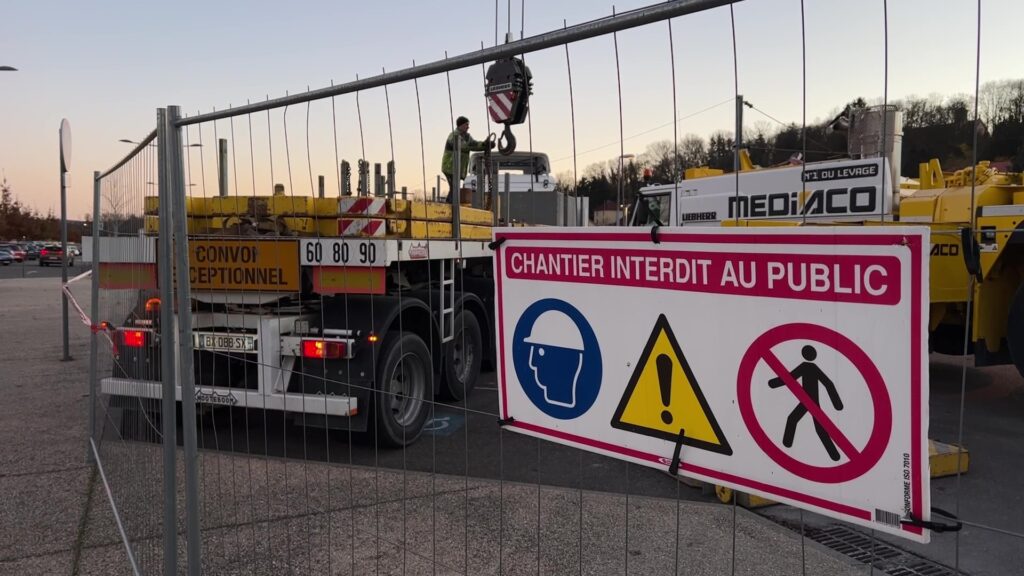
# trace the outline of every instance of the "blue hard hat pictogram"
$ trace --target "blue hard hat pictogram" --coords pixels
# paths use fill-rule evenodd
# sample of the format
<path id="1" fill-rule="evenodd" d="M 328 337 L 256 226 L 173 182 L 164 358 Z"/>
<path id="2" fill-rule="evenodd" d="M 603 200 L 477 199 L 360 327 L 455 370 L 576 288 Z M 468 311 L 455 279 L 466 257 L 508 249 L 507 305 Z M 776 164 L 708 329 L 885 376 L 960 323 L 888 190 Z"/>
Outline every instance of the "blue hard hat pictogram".
<path id="1" fill-rule="evenodd" d="M 578 418 L 591 407 L 596 399 L 600 388 L 602 371 L 601 352 L 593 330 L 582 314 L 569 303 L 556 299 L 542 299 L 528 307 L 517 323 L 513 338 L 513 360 L 517 377 L 526 394 L 538 408 L 551 417 L 562 419 Z"/>

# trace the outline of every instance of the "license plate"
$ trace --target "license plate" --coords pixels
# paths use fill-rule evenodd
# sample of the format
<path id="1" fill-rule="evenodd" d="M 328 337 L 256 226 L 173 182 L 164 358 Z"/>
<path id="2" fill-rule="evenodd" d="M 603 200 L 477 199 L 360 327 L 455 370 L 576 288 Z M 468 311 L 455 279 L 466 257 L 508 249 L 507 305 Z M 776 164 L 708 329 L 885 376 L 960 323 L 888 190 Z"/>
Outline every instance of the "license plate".
<path id="1" fill-rule="evenodd" d="M 251 353 L 256 352 L 256 338 L 254 335 L 221 333 L 212 333 L 196 332 L 194 335 L 194 348 L 198 350 Z"/>

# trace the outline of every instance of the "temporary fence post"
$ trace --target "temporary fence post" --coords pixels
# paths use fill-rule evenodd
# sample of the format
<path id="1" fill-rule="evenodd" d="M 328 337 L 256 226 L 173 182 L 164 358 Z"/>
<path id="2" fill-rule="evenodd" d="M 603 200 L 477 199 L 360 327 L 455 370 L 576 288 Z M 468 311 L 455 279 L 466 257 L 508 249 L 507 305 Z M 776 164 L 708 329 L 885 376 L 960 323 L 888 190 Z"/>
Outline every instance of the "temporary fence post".
<path id="1" fill-rule="evenodd" d="M 177 574 L 178 566 L 177 501 L 177 431 L 175 413 L 175 400 L 174 315 L 174 283 L 171 277 L 171 257 L 164 254 L 174 254 L 174 244 L 171 237 L 174 218 L 171 208 L 171 183 L 168 175 L 171 149 L 168 145 L 168 134 L 170 127 L 167 122 L 167 111 L 160 108 L 157 112 L 157 198 L 159 202 L 157 211 L 160 215 L 160 228 L 158 232 L 158 251 L 163 257 L 157 258 L 158 274 L 160 281 L 160 340 L 165 343 L 160 361 L 161 395 L 161 417 L 164 457 L 164 574 Z M 96 202 L 96 213 L 99 213 L 99 189 L 97 183 Z M 97 275 L 93 268 L 93 279 Z"/>
<path id="2" fill-rule="evenodd" d="M 157 259 L 160 297 L 160 337 L 165 346 L 161 355 L 161 369 L 162 392 L 161 411 L 163 462 L 163 484 L 164 501 L 163 516 L 164 574 L 177 574 L 177 489 L 176 456 L 177 445 L 176 432 L 176 365 L 173 344 L 175 340 L 174 309 L 174 283 L 172 279 L 171 257 L 164 256 Z M 173 128 L 167 123 L 167 113 L 165 109 L 157 109 L 158 192 L 158 252 L 162 255 L 174 254 L 172 236 L 173 230 L 172 197 L 170 173 L 170 158 L 169 133 Z"/>
<path id="3" fill-rule="evenodd" d="M 201 544 L 199 526 L 198 460 L 193 362 L 190 281 L 188 269 L 189 254 L 183 165 L 179 106 L 168 106 L 167 111 L 167 189 L 171 197 L 175 246 L 173 253 L 176 263 L 178 329 L 177 333 L 178 351 L 178 363 L 181 386 L 183 443 L 185 471 L 187 569 L 189 576 L 198 576 L 201 571 Z"/>
<path id="4" fill-rule="evenodd" d="M 97 327 L 99 323 L 99 267 L 100 257 L 99 234 L 100 220 L 98 216 L 100 212 L 101 185 L 100 172 L 94 171 L 94 192 L 93 203 L 91 265 L 92 269 L 91 278 L 90 313 L 92 327 L 91 331 L 89 369 L 89 409 L 88 416 L 90 440 L 87 444 L 87 461 L 94 462 L 94 457 L 90 442 L 98 441 L 98 435 L 96 429 L 96 391 L 98 387 L 98 336 Z"/>

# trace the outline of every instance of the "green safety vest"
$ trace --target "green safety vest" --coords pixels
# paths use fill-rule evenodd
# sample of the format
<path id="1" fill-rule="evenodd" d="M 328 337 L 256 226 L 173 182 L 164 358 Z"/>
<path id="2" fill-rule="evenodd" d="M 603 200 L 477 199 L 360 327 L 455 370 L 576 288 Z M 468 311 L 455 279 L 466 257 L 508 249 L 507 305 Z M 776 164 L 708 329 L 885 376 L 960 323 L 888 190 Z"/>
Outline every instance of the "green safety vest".
<path id="1" fill-rule="evenodd" d="M 460 178 L 465 179 L 469 168 L 469 157 L 471 151 L 482 151 L 486 149 L 486 143 L 474 140 L 468 133 L 464 134 L 460 134 L 458 130 L 451 132 L 446 141 L 445 148 L 442 159 L 442 172 L 450 178 L 453 174 L 453 160 L 456 138 L 461 138 L 460 151 Z"/>

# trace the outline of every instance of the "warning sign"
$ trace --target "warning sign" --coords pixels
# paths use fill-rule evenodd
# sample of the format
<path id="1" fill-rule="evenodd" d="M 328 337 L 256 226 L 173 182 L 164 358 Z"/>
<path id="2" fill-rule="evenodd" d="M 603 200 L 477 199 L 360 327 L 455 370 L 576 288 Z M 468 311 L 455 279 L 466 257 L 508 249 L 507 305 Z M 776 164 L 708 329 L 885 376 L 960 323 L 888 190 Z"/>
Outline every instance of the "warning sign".
<path id="1" fill-rule="evenodd" d="M 744 422 L 755 441 L 774 461 L 794 474 L 817 482 L 836 483 L 849 481 L 869 471 L 881 458 L 889 441 L 892 428 L 892 412 L 885 384 L 877 368 L 864 351 L 846 337 L 826 327 L 808 324 L 786 324 L 770 330 L 754 341 L 741 361 L 738 379 L 738 403 Z M 868 422 L 871 427 L 865 446 L 859 449 L 843 430 L 826 411 L 826 398 L 835 411 L 843 411 L 844 405 L 838 391 L 839 387 L 818 364 L 819 349 L 832 348 L 852 363 L 856 370 L 855 376 L 863 378 L 870 401 L 870 410 L 859 415 L 860 423 Z M 794 398 L 792 410 L 788 412 L 781 438 L 773 440 L 759 421 L 751 400 L 756 365 L 763 361 L 774 375 L 766 382 L 769 388 L 787 388 Z M 798 425 L 806 415 L 813 423 L 813 430 L 830 460 L 841 463 L 835 466 L 817 466 L 803 462 L 778 446 L 793 449 Z M 773 347 L 788 341 L 806 342 L 801 347 L 799 364 L 790 370 L 773 351 Z M 841 382 L 843 388 L 858 393 L 846 382 Z"/>
<path id="2" fill-rule="evenodd" d="M 298 240 L 211 240 L 189 240 L 189 277 L 192 290 L 296 291 L 300 290 Z"/>
<path id="3" fill-rule="evenodd" d="M 732 452 L 664 315 L 660 315 L 633 373 L 611 422 L 612 427 L 683 444 L 728 455 Z"/>
<path id="4" fill-rule="evenodd" d="M 928 228 L 884 225 L 880 227 L 660 228 L 654 244 L 650 229 L 497 229 L 495 258 L 498 382 L 502 428 L 666 471 L 678 452 L 678 474 L 788 504 L 887 533 L 927 543 L 930 533 L 917 521 L 930 519 L 928 447 Z"/>

